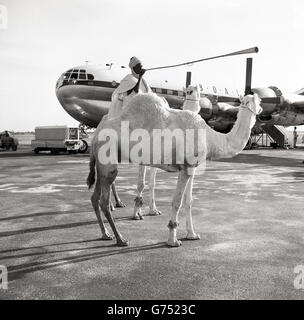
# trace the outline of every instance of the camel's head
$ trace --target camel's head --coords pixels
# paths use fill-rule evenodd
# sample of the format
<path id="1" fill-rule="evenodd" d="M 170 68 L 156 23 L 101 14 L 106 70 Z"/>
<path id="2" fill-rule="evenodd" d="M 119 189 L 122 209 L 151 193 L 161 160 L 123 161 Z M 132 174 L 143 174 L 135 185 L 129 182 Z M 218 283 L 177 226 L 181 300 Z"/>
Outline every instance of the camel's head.
<path id="1" fill-rule="evenodd" d="M 194 85 L 196 86 L 191 85 L 190 84 L 187 89 L 184 88 L 185 93 L 186 91 L 186 99 L 190 100 L 199 101 L 200 99 L 200 89 L 199 85 Z"/>
<path id="2" fill-rule="evenodd" d="M 257 94 L 252 94 L 254 95 L 247 95 L 244 97 L 240 97 L 241 104 L 240 107 L 243 108 L 249 109 L 252 113 L 256 115 L 260 114 L 263 110 L 260 105 L 261 100 Z"/>

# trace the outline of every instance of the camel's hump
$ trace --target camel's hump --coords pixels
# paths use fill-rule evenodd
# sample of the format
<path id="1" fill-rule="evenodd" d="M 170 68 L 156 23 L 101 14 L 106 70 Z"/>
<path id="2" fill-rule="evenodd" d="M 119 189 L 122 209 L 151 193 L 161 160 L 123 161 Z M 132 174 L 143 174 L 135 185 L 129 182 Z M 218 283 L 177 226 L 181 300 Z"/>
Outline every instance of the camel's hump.
<path id="1" fill-rule="evenodd" d="M 158 96 L 154 93 L 146 93 L 142 94 L 139 94 L 133 97 L 124 108 L 121 117 L 122 120 L 127 120 L 131 121 L 133 127 L 144 127 L 148 128 L 152 126 L 156 128 L 167 127 L 178 127 L 182 129 L 199 128 L 205 128 L 206 124 L 204 120 L 197 114 L 193 112 L 175 109 L 171 109 L 168 103 L 165 99 Z"/>

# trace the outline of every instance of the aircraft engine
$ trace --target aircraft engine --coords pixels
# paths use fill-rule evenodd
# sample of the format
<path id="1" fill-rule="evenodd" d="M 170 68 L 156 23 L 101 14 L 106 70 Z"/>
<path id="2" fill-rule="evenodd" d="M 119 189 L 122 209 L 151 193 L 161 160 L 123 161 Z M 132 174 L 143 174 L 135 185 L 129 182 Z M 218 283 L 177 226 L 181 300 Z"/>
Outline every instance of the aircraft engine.
<path id="1" fill-rule="evenodd" d="M 202 118 L 206 119 L 210 119 L 212 116 L 213 111 L 213 107 L 211 101 L 206 97 L 202 97 L 199 102 L 200 106 L 200 112 L 199 112 L 202 117 Z"/>
<path id="2" fill-rule="evenodd" d="M 263 122 L 268 122 L 272 120 L 272 114 L 278 111 L 279 110 L 279 106 L 282 102 L 282 94 L 281 90 L 274 86 L 270 86 L 272 87 L 260 88 L 254 88 L 251 90 L 255 93 L 257 93 L 262 100 L 261 105 L 263 109 L 263 112 L 258 116 L 260 121 Z"/>

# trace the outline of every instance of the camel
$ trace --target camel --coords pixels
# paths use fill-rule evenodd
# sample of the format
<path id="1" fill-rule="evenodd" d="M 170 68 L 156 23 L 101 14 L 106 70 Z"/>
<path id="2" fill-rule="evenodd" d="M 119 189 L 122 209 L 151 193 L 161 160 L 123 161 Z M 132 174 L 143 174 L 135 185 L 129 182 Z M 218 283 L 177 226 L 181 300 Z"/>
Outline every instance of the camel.
<path id="1" fill-rule="evenodd" d="M 143 205 L 143 196 L 142 196 L 145 185 L 146 166 L 139 166 L 138 180 L 137 187 L 137 195 L 135 199 L 134 211 L 133 216 L 133 220 L 140 220 L 144 218 L 141 213 L 141 209 Z M 193 86 L 189 85 L 188 88 L 184 88 L 184 92 L 186 92 L 186 98 L 183 104 L 182 109 L 191 111 L 199 114 L 200 108 L 199 102 L 200 98 L 200 89 L 199 85 Z M 157 168 L 151 167 L 150 166 L 149 189 L 150 194 L 149 203 L 149 211 L 148 215 L 153 216 L 162 214 L 156 207 L 155 202 L 155 189 Z"/>
<path id="2" fill-rule="evenodd" d="M 194 86 L 190 85 L 189 85 L 186 90 L 184 87 L 184 91 L 186 92 L 186 96 L 182 109 L 185 110 L 191 111 L 195 113 L 199 113 L 200 109 L 200 103 L 199 105 L 200 97 L 200 89 L 199 85 Z"/>
<path id="3" fill-rule="evenodd" d="M 128 246 L 128 240 L 124 239 L 114 223 L 110 210 L 110 188 L 118 173 L 118 160 L 128 158 L 132 162 L 159 168 L 168 172 L 179 172 L 177 184 L 172 203 L 171 212 L 168 225 L 169 233 L 167 244 L 171 247 L 177 247 L 181 245 L 181 241 L 177 239 L 178 215 L 181 207 L 186 213 L 187 240 L 197 240 L 201 238 L 194 230 L 191 213 L 192 201 L 192 189 L 195 169 L 207 159 L 217 159 L 235 156 L 243 150 L 249 138 L 251 130 L 256 120 L 256 115 L 261 112 L 260 99 L 256 94 L 245 96 L 241 103 L 236 121 L 231 131 L 227 134 L 218 133 L 208 126 L 198 114 L 187 110 L 179 110 L 171 109 L 165 101 L 152 92 L 134 96 L 125 107 L 119 117 L 104 122 L 102 126 L 98 126 L 92 141 L 90 164 L 90 172 L 87 179 L 89 189 L 95 184 L 95 188 L 91 198 L 92 205 L 95 211 L 101 229 L 103 241 L 112 239 L 101 218 L 100 207 L 107 219 L 115 236 L 117 246 Z M 166 128 L 170 131 L 177 129 L 187 138 L 187 130 L 199 132 L 194 139 L 196 144 L 191 146 L 191 153 L 185 152 L 184 140 L 176 139 L 170 148 L 163 148 L 154 144 L 154 134 L 156 129 L 162 130 Z M 124 122 L 128 123 L 131 134 L 141 129 L 152 142 L 153 148 L 142 148 L 142 158 L 137 158 L 132 156 L 133 147 L 138 145 L 131 141 L 128 149 L 123 145 L 121 131 Z M 112 157 L 111 161 L 105 161 L 106 155 L 105 150 L 110 151 Z M 154 155 L 161 154 L 161 162 L 155 161 Z M 103 129 L 111 130 L 111 135 L 107 132 Z M 95 183 L 95 169 L 97 174 Z M 147 145 L 146 140 L 143 146 Z"/>

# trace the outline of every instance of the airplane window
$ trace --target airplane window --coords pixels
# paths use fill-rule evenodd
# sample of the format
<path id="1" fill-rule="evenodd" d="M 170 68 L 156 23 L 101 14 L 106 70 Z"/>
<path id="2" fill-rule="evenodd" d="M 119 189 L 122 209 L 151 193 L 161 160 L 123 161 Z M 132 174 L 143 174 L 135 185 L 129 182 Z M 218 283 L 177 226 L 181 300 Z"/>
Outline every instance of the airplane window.
<path id="1" fill-rule="evenodd" d="M 73 72 L 78 73 L 79 70 L 78 69 L 74 69 Z"/>
<path id="2" fill-rule="evenodd" d="M 80 73 L 85 73 L 86 71 L 84 69 L 80 69 Z"/>
<path id="3" fill-rule="evenodd" d="M 94 76 L 91 74 L 86 75 L 88 76 L 88 80 L 94 80 Z"/>
<path id="4" fill-rule="evenodd" d="M 156 92 L 159 93 L 163 92 L 162 91 L 160 88 L 156 88 Z"/>
<path id="5" fill-rule="evenodd" d="M 173 91 L 168 89 L 167 92 L 168 95 L 173 95 Z"/>
<path id="6" fill-rule="evenodd" d="M 70 79 L 77 79 L 78 78 L 78 74 L 76 73 L 72 73 Z"/>
<path id="7" fill-rule="evenodd" d="M 80 73 L 79 75 L 79 79 L 84 80 L 86 80 L 86 74 Z"/>
<path id="8" fill-rule="evenodd" d="M 69 79 L 70 75 L 70 73 L 66 73 L 64 76 L 65 81 L 66 80 Z"/>
<path id="9" fill-rule="evenodd" d="M 72 72 L 72 69 L 71 69 L 66 72 Z"/>

